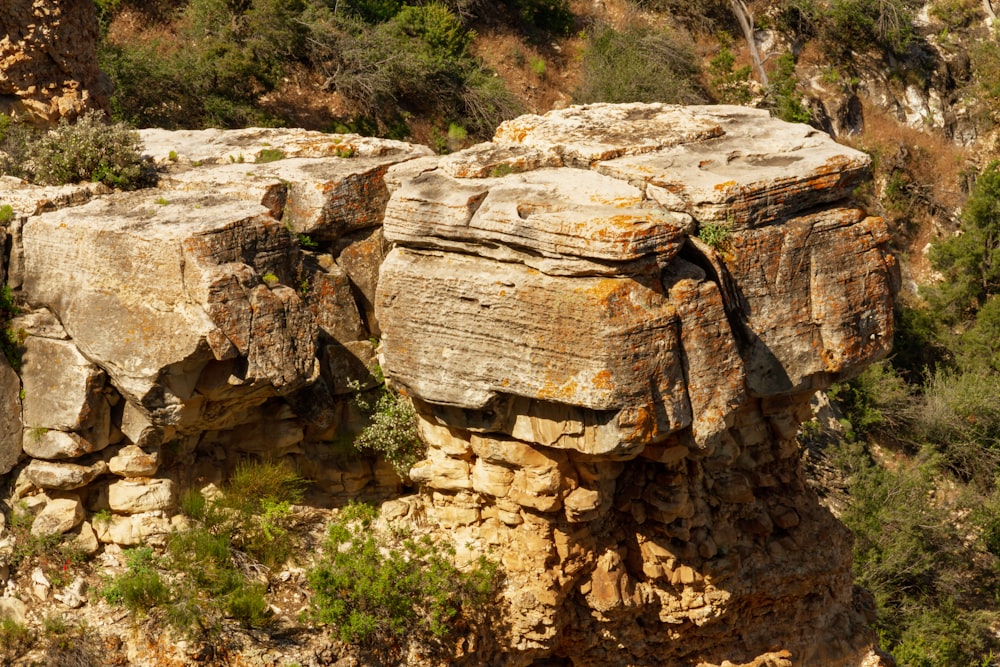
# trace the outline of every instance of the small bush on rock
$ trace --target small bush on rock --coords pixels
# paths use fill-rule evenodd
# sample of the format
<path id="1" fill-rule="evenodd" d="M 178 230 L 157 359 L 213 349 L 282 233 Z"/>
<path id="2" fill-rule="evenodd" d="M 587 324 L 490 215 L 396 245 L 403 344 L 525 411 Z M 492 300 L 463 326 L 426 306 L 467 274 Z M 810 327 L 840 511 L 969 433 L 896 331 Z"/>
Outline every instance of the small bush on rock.
<path id="1" fill-rule="evenodd" d="M 141 154 L 143 147 L 139 134 L 123 123 L 107 124 L 99 112 L 90 111 L 71 124 L 63 118 L 55 129 L 40 135 L 31 143 L 28 153 L 29 163 L 34 181 L 44 184 L 62 184 L 83 181 L 92 181 L 123 189 L 134 189 L 148 183 L 148 170 Z"/>
<path id="2" fill-rule="evenodd" d="M 466 569 L 457 568 L 448 558 L 455 550 L 428 537 L 416 538 L 403 534 L 384 535 L 375 530 L 376 508 L 364 505 L 348 505 L 330 526 L 319 564 L 308 574 L 308 582 L 314 593 L 312 615 L 316 620 L 333 625 L 341 641 L 359 644 L 382 654 L 401 653 L 400 647 L 410 642 L 419 642 L 435 653 L 449 650 L 443 640 L 456 635 L 482 621 L 484 608 L 494 592 L 497 580 L 497 565 L 482 557 Z"/>
<path id="3" fill-rule="evenodd" d="M 403 480 L 407 479 L 412 466 L 424 456 L 424 446 L 417 433 L 415 412 L 408 401 L 387 389 L 383 390 L 373 405 L 359 395 L 358 400 L 360 407 L 369 414 L 370 422 L 355 439 L 354 444 L 359 450 L 367 450 L 383 456 L 391 464 Z"/>
<path id="4" fill-rule="evenodd" d="M 63 118 L 57 127 L 48 131 L 38 131 L 18 122 L 13 122 L 0 136 L 0 172 L 45 185 L 58 185 L 84 181 L 99 182 L 122 189 L 134 189 L 148 185 L 155 179 L 155 173 L 142 155 L 143 144 L 138 134 L 125 123 L 108 124 L 99 112 L 89 111 L 73 123 Z"/>

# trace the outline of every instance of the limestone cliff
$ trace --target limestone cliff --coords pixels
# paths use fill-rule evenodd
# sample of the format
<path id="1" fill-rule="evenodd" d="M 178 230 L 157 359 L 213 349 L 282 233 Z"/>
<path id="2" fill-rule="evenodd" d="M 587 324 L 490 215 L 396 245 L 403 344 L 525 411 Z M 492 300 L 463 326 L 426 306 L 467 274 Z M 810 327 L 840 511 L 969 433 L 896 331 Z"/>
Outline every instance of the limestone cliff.
<path id="1" fill-rule="evenodd" d="M 374 335 L 387 381 L 413 401 L 428 454 L 409 472 L 417 494 L 395 508 L 468 549 L 498 559 L 505 575 L 498 623 L 455 651 L 466 664 L 525 665 L 560 659 L 573 665 L 848 665 L 877 664 L 861 593 L 852 589 L 849 534 L 818 502 L 803 480 L 795 434 L 814 392 L 851 375 L 889 351 L 895 268 L 881 223 L 850 204 L 850 190 L 867 176 L 868 158 L 805 126 L 787 124 L 746 108 L 594 105 L 516 119 L 500 127 L 493 141 L 442 158 L 401 142 L 283 130 L 143 132 L 148 151 L 164 169 L 158 189 L 108 195 L 93 187 L 38 188 L 2 179 L 0 197 L 19 213 L 7 228 L 6 280 L 31 310 L 13 323 L 26 334 L 21 375 L 0 371 L 0 401 L 11 408 L 0 428 L 0 470 L 15 478 L 11 500 L 31 509 L 47 531 L 71 532 L 94 553 L 104 544 L 159 543 L 184 523 L 175 510 L 178 489 L 220 482 L 241 454 L 289 457 L 314 481 L 314 503 L 399 495 L 402 485 L 388 464 L 335 456 L 343 436 L 359 427 L 353 393 L 374 383 Z"/>

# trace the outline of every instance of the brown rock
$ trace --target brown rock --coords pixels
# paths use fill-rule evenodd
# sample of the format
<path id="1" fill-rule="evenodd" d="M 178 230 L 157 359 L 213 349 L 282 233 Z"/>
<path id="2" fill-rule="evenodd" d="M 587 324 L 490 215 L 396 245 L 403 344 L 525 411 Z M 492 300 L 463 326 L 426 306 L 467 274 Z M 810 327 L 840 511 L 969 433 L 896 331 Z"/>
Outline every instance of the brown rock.
<path id="1" fill-rule="evenodd" d="M 21 384 L 18 376 L 10 366 L 5 357 L 0 354 L 0 475 L 5 475 L 16 465 L 21 455 L 22 447 L 22 433 L 20 397 Z"/>
<path id="2" fill-rule="evenodd" d="M 98 27 L 94 2 L 87 0 L 17 0 L 4 3 L 4 11 L 0 13 L 0 33 L 5 37 L 0 43 L 0 113 L 25 116 L 39 124 L 53 124 L 63 117 L 72 119 L 87 109 L 108 109 L 111 83 L 99 70 L 97 60 Z"/>

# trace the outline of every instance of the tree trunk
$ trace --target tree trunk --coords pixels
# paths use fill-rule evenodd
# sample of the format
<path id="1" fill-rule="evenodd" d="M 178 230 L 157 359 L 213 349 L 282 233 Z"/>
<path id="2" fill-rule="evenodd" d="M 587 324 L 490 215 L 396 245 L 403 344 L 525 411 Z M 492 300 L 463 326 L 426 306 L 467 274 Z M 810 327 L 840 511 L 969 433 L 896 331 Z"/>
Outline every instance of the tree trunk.
<path id="1" fill-rule="evenodd" d="M 754 69 L 761 84 L 766 87 L 768 85 L 768 81 L 756 43 L 753 22 L 753 18 L 743 0 L 729 0 L 734 14 L 739 22 L 749 49 Z M 986 3 L 990 0 L 984 0 Z"/>

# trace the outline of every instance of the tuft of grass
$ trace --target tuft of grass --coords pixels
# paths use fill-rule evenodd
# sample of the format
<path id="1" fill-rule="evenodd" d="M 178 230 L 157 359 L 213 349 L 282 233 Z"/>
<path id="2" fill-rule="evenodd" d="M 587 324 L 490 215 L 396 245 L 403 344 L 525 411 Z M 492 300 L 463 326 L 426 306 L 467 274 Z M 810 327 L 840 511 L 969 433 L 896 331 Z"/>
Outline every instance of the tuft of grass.
<path id="1" fill-rule="evenodd" d="M 98 593 L 110 604 L 123 607 L 136 614 L 144 614 L 151 608 L 167 603 L 170 598 L 169 589 L 156 569 L 157 561 L 150 547 L 141 547 L 125 551 L 126 571 L 117 577 L 106 582 Z"/>
<path id="2" fill-rule="evenodd" d="M 0 661 L 4 664 L 12 664 L 17 659 L 25 655 L 32 647 L 36 640 L 35 633 L 25 626 L 9 618 L 0 618 Z"/>
<path id="3" fill-rule="evenodd" d="M 726 223 L 708 223 L 700 226 L 697 235 L 699 239 L 714 249 L 721 251 L 725 251 L 728 247 L 732 230 L 731 224 Z"/>
<path id="4" fill-rule="evenodd" d="M 259 164 L 262 163 L 267 163 L 280 160 L 286 157 L 285 153 L 281 149 L 265 148 L 260 151 L 255 159 L 255 163 Z"/>

